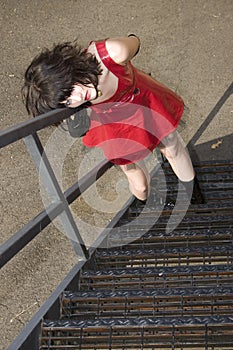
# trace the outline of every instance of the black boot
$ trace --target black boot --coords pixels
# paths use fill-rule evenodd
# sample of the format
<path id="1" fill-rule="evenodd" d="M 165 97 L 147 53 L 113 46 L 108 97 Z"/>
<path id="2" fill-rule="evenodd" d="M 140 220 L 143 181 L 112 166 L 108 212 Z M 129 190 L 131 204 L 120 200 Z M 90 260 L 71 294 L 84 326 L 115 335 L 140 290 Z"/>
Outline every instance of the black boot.
<path id="1" fill-rule="evenodd" d="M 206 203 L 203 195 L 201 191 L 197 177 L 195 175 L 194 180 L 187 182 L 181 181 L 187 193 L 188 197 L 190 200 L 191 204 L 204 204 Z"/>
<path id="2" fill-rule="evenodd" d="M 175 203 L 176 202 L 168 197 L 164 198 L 156 192 L 151 191 L 149 198 L 145 200 L 139 200 L 136 196 L 133 202 L 127 210 L 124 215 L 120 220 L 117 226 L 121 226 L 129 223 L 141 214 L 142 211 L 145 210 L 145 212 L 153 210 L 173 210 Z"/>
<path id="3" fill-rule="evenodd" d="M 134 201 L 133 202 L 129 208 L 128 210 L 128 214 L 133 214 L 137 216 L 141 213 L 144 208 L 146 204 L 146 200 L 139 200 L 139 199 L 135 197 Z"/>
<path id="4" fill-rule="evenodd" d="M 119 221 L 117 225 L 115 225 L 120 227 L 120 226 L 128 224 L 137 218 L 143 210 L 146 204 L 146 199 L 145 201 L 137 199 L 135 196 L 133 202 L 126 211 L 123 216 Z"/>
<path id="5" fill-rule="evenodd" d="M 151 194 L 147 200 L 140 200 L 136 198 L 129 208 L 127 213 L 128 215 L 139 216 L 144 209 L 146 211 L 144 212 L 149 212 L 152 210 L 163 210 L 161 209 L 168 210 L 173 210 L 173 209 L 175 205 L 175 201 L 172 199 L 168 197 L 164 198 L 160 196 L 153 194 L 154 195 Z"/>

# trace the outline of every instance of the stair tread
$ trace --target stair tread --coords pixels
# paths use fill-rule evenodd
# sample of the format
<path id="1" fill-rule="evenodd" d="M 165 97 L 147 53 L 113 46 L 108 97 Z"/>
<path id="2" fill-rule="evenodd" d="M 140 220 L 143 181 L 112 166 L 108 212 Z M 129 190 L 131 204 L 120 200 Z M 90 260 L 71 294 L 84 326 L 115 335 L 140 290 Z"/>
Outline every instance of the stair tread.
<path id="1" fill-rule="evenodd" d="M 109 237 L 108 243 L 109 247 L 114 247 L 118 247 L 118 243 L 126 249 L 135 249 L 136 246 L 140 248 L 149 246 L 151 247 L 158 248 L 168 246 L 172 247 L 177 246 L 183 246 L 190 247 L 196 245 L 204 244 L 208 246 L 219 244 L 219 245 L 228 244 L 232 245 L 233 234 L 233 230 L 224 228 L 222 229 L 209 229 L 205 229 L 193 230 L 176 230 L 168 234 L 162 230 L 152 229 L 145 233 L 144 234 L 144 230 L 137 229 L 133 230 L 120 230 L 115 233 L 113 237 Z M 102 248 L 98 248 L 96 251 L 96 255 L 104 249 Z M 112 249 L 114 248 L 107 248 Z"/>
<path id="2" fill-rule="evenodd" d="M 225 213 L 216 213 L 213 215 L 209 214 L 201 215 L 191 215 L 187 216 L 187 215 L 182 218 L 182 222 L 179 223 L 179 225 L 192 224 L 192 226 L 194 222 L 197 226 L 210 222 L 213 227 L 216 224 L 228 222 L 231 228 L 233 224 L 233 213 L 231 212 L 226 215 L 223 214 Z M 146 224 L 151 225 L 149 224 L 153 223 L 157 225 L 161 223 L 165 223 L 167 221 L 167 217 L 161 215 L 159 218 L 150 216 L 146 216 L 147 212 L 141 212 L 140 216 L 131 223 L 136 224 L 141 224 L 145 225 Z M 151 209 L 150 214 L 154 213 L 153 209 Z M 174 220 L 177 218 L 173 216 Z M 177 214 L 179 214 L 179 211 L 177 211 Z"/>
<path id="3" fill-rule="evenodd" d="M 57 328 L 61 327 L 68 328 L 72 328 L 77 327 L 81 328 L 88 327 L 112 327 L 116 326 L 123 327 L 135 327 L 158 326 L 182 326 L 186 327 L 189 326 L 193 327 L 196 325 L 209 325 L 230 324 L 233 331 L 233 316 L 226 315 L 222 316 L 216 315 L 218 316 L 200 316 L 196 317 L 194 316 L 171 317 L 164 317 L 160 318 L 156 317 L 152 317 L 142 318 L 138 317 L 133 319 L 132 318 L 126 319 L 128 318 L 116 318 L 88 320 L 63 320 L 65 319 L 57 320 L 43 320 L 43 328 L 50 328 L 52 327 Z"/>
<path id="4" fill-rule="evenodd" d="M 66 290 L 63 294 L 62 300 L 82 299 L 87 300 L 88 298 L 92 299 L 107 298 L 118 298 L 139 297 L 137 298 L 146 297 L 168 298 L 170 297 L 187 297 L 191 296 L 196 297 L 202 297 L 206 296 L 210 298 L 218 295 L 223 298 L 226 295 L 233 295 L 233 287 L 230 286 L 226 287 L 220 287 L 216 288 L 205 286 L 206 287 L 198 288 L 193 287 L 187 288 L 155 288 L 136 290 L 132 290 L 128 289 L 122 290 L 100 290 L 94 291 L 86 290 L 71 292 Z M 233 304 L 233 298 L 232 301 Z"/>
<path id="5" fill-rule="evenodd" d="M 233 273 L 233 263 L 228 266 L 221 264 L 219 265 L 196 265 L 192 266 L 186 265 L 188 266 L 154 267 L 128 267 L 116 269 L 112 269 L 96 270 L 98 271 L 91 270 L 83 271 L 82 277 L 97 276 L 95 277 L 108 276 L 118 276 L 127 274 L 137 276 L 135 275 L 149 274 L 147 275 L 154 274 L 159 275 L 164 274 L 162 275 L 169 274 L 185 274 L 183 275 L 201 272 L 203 273 L 220 272 L 226 272 Z"/>
<path id="6" fill-rule="evenodd" d="M 160 230 L 155 228 L 156 227 L 152 227 L 150 230 L 143 234 L 143 236 L 140 236 L 140 239 L 147 239 L 148 237 L 167 238 L 177 237 L 202 235 L 209 237 L 223 235 L 221 234 L 233 235 L 233 229 L 231 228 L 200 228 L 196 229 L 194 226 L 194 228 L 186 229 L 177 229 L 171 232 L 164 232 L 164 230 Z M 126 234 L 130 234 L 131 230 L 127 229 L 123 227 L 119 227 L 119 229 L 115 232 L 114 230 L 114 235 L 123 233 Z M 132 231 L 141 233 L 141 229 L 135 229 L 135 227 Z"/>
<path id="7" fill-rule="evenodd" d="M 189 247 L 166 247 L 157 249 L 152 247 L 145 247 L 132 249 L 123 247 L 106 249 L 98 252 L 96 255 L 96 259 L 101 259 L 112 257 L 116 259 L 122 256 L 126 256 L 135 257 L 146 254 L 151 255 L 157 255 L 161 256 L 162 254 L 169 253 L 173 254 L 198 253 L 198 254 L 219 252 L 219 253 L 228 251 L 231 252 L 233 251 L 233 246 L 231 242 L 230 244 L 218 245 L 217 246 L 213 245 L 209 246 Z"/>

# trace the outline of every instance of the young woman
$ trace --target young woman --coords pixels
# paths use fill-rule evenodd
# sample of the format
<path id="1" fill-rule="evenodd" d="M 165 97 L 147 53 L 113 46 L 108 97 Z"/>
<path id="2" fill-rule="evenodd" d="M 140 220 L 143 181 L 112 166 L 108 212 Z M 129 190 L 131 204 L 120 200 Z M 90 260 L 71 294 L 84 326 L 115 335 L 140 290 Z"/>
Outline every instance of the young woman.
<path id="1" fill-rule="evenodd" d="M 178 178 L 184 185 L 187 191 L 191 196 L 194 183 L 194 190 L 191 202 L 202 203 L 203 201 L 189 154 L 178 137 L 176 131 L 183 112 L 184 106 L 182 99 L 173 92 L 143 72 L 132 65 L 131 60 L 138 52 L 140 47 L 140 41 L 138 37 L 132 34 L 127 37 L 122 37 L 91 42 L 87 49 L 82 49 L 75 44 L 65 43 L 57 45 L 51 50 L 46 49 L 32 61 L 25 74 L 25 82 L 23 88 L 23 94 L 26 107 L 29 113 L 35 116 L 59 107 L 74 107 L 91 105 L 91 123 L 90 128 L 82 139 L 84 145 L 91 147 L 100 147 L 108 160 L 119 165 L 128 178 L 130 190 L 139 201 L 146 201 L 148 196 L 150 179 L 143 160 L 155 147 L 159 147 L 160 151 L 167 159 Z"/>

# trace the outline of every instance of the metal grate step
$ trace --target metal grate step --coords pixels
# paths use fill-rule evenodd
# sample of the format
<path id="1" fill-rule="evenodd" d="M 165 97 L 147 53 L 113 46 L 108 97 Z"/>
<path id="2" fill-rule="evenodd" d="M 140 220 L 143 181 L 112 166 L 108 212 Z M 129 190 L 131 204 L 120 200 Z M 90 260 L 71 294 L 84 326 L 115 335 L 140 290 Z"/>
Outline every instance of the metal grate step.
<path id="1" fill-rule="evenodd" d="M 216 228 L 220 227 L 221 228 L 232 228 L 233 224 L 233 207 L 229 207 L 229 208 L 223 211 L 220 210 L 219 213 L 216 213 L 215 210 L 209 210 L 203 211 L 205 210 L 200 211 L 196 210 L 190 213 L 189 211 L 186 212 L 184 217 L 177 227 L 183 229 L 188 228 L 186 229 L 193 228 L 206 228 L 211 227 Z M 134 221 L 130 222 L 131 230 L 136 226 L 140 228 L 141 227 L 146 227 L 153 228 L 154 226 L 158 229 L 165 229 L 168 220 L 170 216 L 170 212 L 168 215 L 162 215 L 157 219 L 156 213 L 158 212 L 150 210 L 150 215 L 148 215 L 148 212 L 142 212 L 140 216 Z M 182 210 L 177 210 L 177 213 L 182 212 Z"/>
<path id="2" fill-rule="evenodd" d="M 81 290 L 86 290 L 109 289 L 113 290 L 122 289 L 162 288 L 170 288 L 179 286 L 180 288 L 193 287 L 210 287 L 231 286 L 233 282 L 233 265 L 226 266 L 222 264 L 223 265 L 203 265 L 168 267 L 163 267 L 129 268 L 109 269 L 94 271 L 86 271 L 82 274 L 79 285 Z"/>
<path id="3" fill-rule="evenodd" d="M 196 172 L 208 203 L 200 205 L 190 205 L 182 220 L 172 232 L 166 231 L 172 212 L 164 209 L 155 221 L 158 210 L 153 206 L 144 211 L 136 219 L 137 211 L 132 210 L 108 235 L 103 246 L 112 248 L 98 248 L 93 255 L 91 261 L 83 267 L 76 288 L 73 284 L 73 292 L 65 291 L 61 297 L 61 320 L 43 320 L 40 350 L 96 349 L 142 349 L 161 350 L 166 349 L 183 350 L 190 349 L 213 350 L 233 350 L 233 188 L 233 165 L 226 162 L 215 164 L 209 162 L 196 166 Z M 168 195 L 177 198 L 177 180 L 166 162 L 164 166 L 165 178 L 162 169 L 155 177 L 152 182 L 155 186 L 159 184 L 160 191 L 165 191 L 168 186 Z M 182 213 L 182 208 L 178 208 L 177 213 Z"/>
<path id="4" fill-rule="evenodd" d="M 43 336 L 40 350 L 44 350 L 51 349 L 55 350 L 66 349 L 86 349 L 90 350 L 105 349 L 178 349 L 182 350 L 187 349 L 214 349 L 216 350 L 232 348 L 232 328 L 233 318 L 230 316 L 205 317 L 202 316 L 198 317 L 164 318 L 155 318 L 115 319 L 108 319 L 80 321 L 63 320 L 57 321 L 46 321 L 43 326 L 42 335 Z"/>
<path id="5" fill-rule="evenodd" d="M 151 230 L 144 234 L 142 230 L 135 228 L 134 230 L 124 229 L 119 230 L 109 237 L 109 242 L 115 242 L 115 245 L 118 246 L 120 242 L 125 249 L 132 248 L 130 249 L 144 248 L 148 247 L 153 248 L 160 249 L 180 247 L 190 247 L 203 246 L 208 247 L 217 245 L 219 247 L 226 244 L 228 245 L 232 245 L 233 237 L 233 229 L 208 229 L 208 228 L 184 230 L 176 230 L 170 233 L 167 233 L 161 230 L 157 230 L 156 228 L 152 228 Z M 101 249 L 97 249 L 96 254 L 100 254 L 105 250 Z M 131 245 L 127 245 L 129 241 Z"/>
<path id="6" fill-rule="evenodd" d="M 62 318 L 77 319 L 81 320 L 88 319 L 113 318 L 148 317 L 155 317 L 159 318 L 164 317 L 203 316 L 233 315 L 233 287 L 221 288 L 211 288 L 205 287 L 203 288 L 180 288 L 128 290 L 104 291 L 99 290 L 95 291 L 65 292 L 62 298 Z"/>
<path id="7" fill-rule="evenodd" d="M 208 203 L 220 203 L 222 200 L 226 203 L 233 200 L 233 166 L 231 162 L 226 161 L 214 163 L 210 161 L 201 163 L 195 166 L 195 170 L 202 190 Z M 163 170 L 161 169 L 152 180 L 152 186 L 154 183 L 154 187 L 158 188 L 162 191 L 168 189 L 168 194 L 175 198 L 177 191 L 177 179 L 174 174 L 167 162 L 163 165 Z"/>
<path id="8" fill-rule="evenodd" d="M 196 247 L 188 248 L 184 247 L 152 249 L 148 248 L 134 249 L 126 249 L 126 248 L 106 250 L 99 253 L 96 257 L 97 258 L 96 262 L 99 269 L 110 268 L 132 267 L 163 266 L 202 265 L 217 264 L 222 264 L 229 265 L 233 263 L 233 245 L 214 246 L 206 247 L 202 245 Z"/>

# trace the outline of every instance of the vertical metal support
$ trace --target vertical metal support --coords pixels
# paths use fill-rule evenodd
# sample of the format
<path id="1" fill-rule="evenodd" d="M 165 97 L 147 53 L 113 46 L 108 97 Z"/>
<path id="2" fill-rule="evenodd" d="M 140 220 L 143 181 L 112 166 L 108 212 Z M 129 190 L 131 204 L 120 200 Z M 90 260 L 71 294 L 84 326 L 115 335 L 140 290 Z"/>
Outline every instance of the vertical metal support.
<path id="1" fill-rule="evenodd" d="M 68 203 L 60 187 L 52 168 L 46 155 L 44 151 L 43 147 L 37 134 L 33 134 L 24 138 L 24 141 L 38 171 L 39 175 L 50 198 L 52 202 L 62 202 L 63 206 L 63 211 L 59 216 L 64 229 L 66 234 L 69 239 L 74 250 L 80 260 L 85 260 L 85 261 L 89 258 L 89 254 L 84 243 L 70 210 Z"/>

